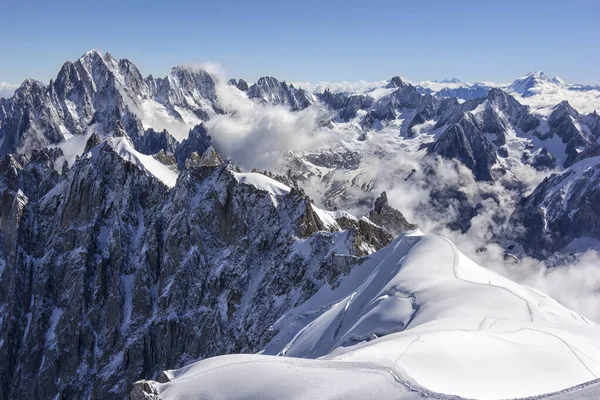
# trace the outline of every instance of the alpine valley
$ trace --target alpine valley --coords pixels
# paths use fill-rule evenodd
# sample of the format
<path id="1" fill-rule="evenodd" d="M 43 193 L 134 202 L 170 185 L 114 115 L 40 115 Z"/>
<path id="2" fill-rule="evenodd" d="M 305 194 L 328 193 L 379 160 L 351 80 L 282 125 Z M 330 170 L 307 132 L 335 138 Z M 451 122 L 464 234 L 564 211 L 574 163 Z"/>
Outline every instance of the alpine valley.
<path id="1" fill-rule="evenodd" d="M 66 64 L 48 84 L 28 78 L 0 103 L 0 399 L 414 399 L 426 397 L 437 399 L 593 399 L 600 393 L 600 263 L 600 87 L 571 84 L 535 71 L 509 84 L 467 83 L 457 80 L 411 82 L 398 76 L 380 82 L 288 83 L 266 75 L 251 84 L 242 79 L 227 79 L 216 65 L 175 66 L 167 77 L 144 77 L 132 62 L 93 50 Z"/>

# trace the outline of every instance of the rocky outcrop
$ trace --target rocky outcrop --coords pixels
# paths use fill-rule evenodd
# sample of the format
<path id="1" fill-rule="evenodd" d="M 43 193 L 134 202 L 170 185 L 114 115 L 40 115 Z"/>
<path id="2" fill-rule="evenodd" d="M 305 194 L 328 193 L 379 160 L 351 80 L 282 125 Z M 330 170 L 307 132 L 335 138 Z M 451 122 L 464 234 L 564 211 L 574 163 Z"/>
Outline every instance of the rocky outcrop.
<path id="1" fill-rule="evenodd" d="M 174 68 L 167 77 L 157 79 L 150 77 L 143 79 L 135 65 L 127 60 L 117 60 L 108 53 L 103 55 L 96 51 L 90 51 L 74 62 L 65 63 L 54 80 L 48 85 L 29 79 L 24 82 L 12 98 L 3 100 L 0 115 L 0 137 L 4 138 L 0 150 L 0 155 L 18 151 L 27 153 L 34 149 L 39 149 L 59 143 L 72 135 L 85 135 L 90 128 L 104 135 L 113 131 L 117 121 L 121 124 L 138 149 L 145 153 L 162 150 L 167 151 L 173 139 L 154 131 L 146 132 L 151 126 L 144 126 L 142 120 L 145 116 L 143 109 L 148 106 L 152 107 L 163 106 L 171 117 L 182 122 L 181 110 L 191 113 L 201 120 L 206 120 L 221 111 L 218 106 L 215 89 L 216 80 L 207 72 L 183 67 Z M 145 138 L 147 133 L 152 138 Z"/>
<path id="2" fill-rule="evenodd" d="M 540 152 L 533 158 L 532 165 L 536 170 L 545 170 L 554 169 L 556 166 L 556 162 L 555 158 L 551 155 L 545 147 L 540 150 Z"/>
<path id="3" fill-rule="evenodd" d="M 144 132 L 144 134 L 138 141 L 136 148 L 140 153 L 151 155 L 159 153 L 161 151 L 173 154 L 178 146 L 178 142 L 165 130 L 158 132 L 151 128 Z"/>
<path id="4" fill-rule="evenodd" d="M 228 84 L 235 87 L 240 90 L 245 92 L 246 91 L 249 89 L 249 85 L 248 84 L 245 80 L 241 79 L 237 80 L 238 79 L 230 79 L 228 82 Z"/>
<path id="5" fill-rule="evenodd" d="M 578 241 L 600 241 L 600 209 L 597 205 L 600 200 L 600 161 L 597 157 L 581 160 L 560 174 L 555 174 L 541 182 L 532 193 L 520 201 L 510 219 L 508 237 L 521 247 L 525 253 L 538 258 L 546 258 L 559 251 L 566 253 L 579 251 Z"/>
<path id="6" fill-rule="evenodd" d="M 34 154 L 25 166 L 13 156 L 6 156 L 0 165 L 3 190 L 0 214 L 1 249 L 0 302 L 0 398 L 121 398 L 132 389 L 130 384 L 143 377 L 156 376 L 162 370 L 183 366 L 192 360 L 232 352 L 256 352 L 270 337 L 268 327 L 288 310 L 311 296 L 322 285 L 350 268 L 356 255 L 366 254 L 383 246 L 389 233 L 370 222 L 357 229 L 342 230 L 319 212 L 301 190 L 280 189 L 282 185 L 259 173 L 240 174 L 209 147 L 198 165 L 188 165 L 172 189 L 126 158 L 104 141 L 82 156 L 64 176 L 55 172 L 51 154 Z"/>
<path id="7" fill-rule="evenodd" d="M 189 111 L 201 120 L 205 121 L 209 119 L 214 115 L 222 112 L 218 104 L 218 100 L 216 94 L 216 79 L 208 72 L 201 69 L 185 66 L 174 67 L 168 76 L 164 78 L 154 78 L 151 76 L 145 79 L 150 95 L 159 103 L 165 107 L 170 114 L 179 120 L 184 120 L 179 110 L 184 110 Z"/>
<path id="8" fill-rule="evenodd" d="M 359 110 L 365 110 L 370 108 L 374 101 L 371 97 L 363 95 L 350 95 L 342 93 L 333 93 L 327 89 L 323 93 L 317 94 L 317 98 L 336 114 L 336 119 L 340 121 L 346 122 L 356 117 Z"/>
<path id="9" fill-rule="evenodd" d="M 540 136 L 542 139 L 551 138 L 555 135 L 560 138 L 562 142 L 566 145 L 565 152 L 567 156 L 563 166 L 568 167 L 574 163 L 580 152 L 592 144 L 592 138 L 581 128 L 582 116 L 574 109 L 570 105 L 567 101 L 563 101 L 554 108 L 548 120 L 549 131 L 545 134 Z"/>
<path id="10" fill-rule="evenodd" d="M 377 225 L 386 228 L 391 233 L 394 238 L 407 231 L 413 230 L 418 228 L 418 226 L 408 222 L 401 212 L 389 205 L 387 194 L 384 190 L 375 201 L 373 210 L 369 214 L 369 219 Z"/>
<path id="11" fill-rule="evenodd" d="M 180 169 L 184 168 L 186 164 L 186 160 L 191 157 L 193 153 L 196 153 L 196 157 L 198 157 L 205 153 L 208 148 L 211 147 L 212 143 L 211 137 L 208 133 L 204 124 L 199 124 L 190 131 L 187 138 L 176 148 L 174 154 L 177 161 L 177 164 Z"/>
<path id="12" fill-rule="evenodd" d="M 456 123 L 450 127 L 428 148 L 427 153 L 431 155 L 435 154 L 447 159 L 454 159 L 461 162 L 472 171 L 475 179 L 482 181 L 492 181 L 492 167 L 497 161 L 497 155 L 491 143 L 487 140 L 476 121 L 469 117 L 465 117 L 458 123 Z"/>
<path id="13" fill-rule="evenodd" d="M 291 110 L 296 111 L 304 109 L 311 105 L 313 102 L 312 96 L 303 89 L 294 87 L 293 83 L 289 85 L 285 82 L 280 82 L 272 77 L 262 77 L 254 84 L 248 88 L 247 93 L 249 98 L 256 99 L 264 103 L 288 106 Z"/>
<path id="14" fill-rule="evenodd" d="M 413 85 L 402 83 L 402 85 L 396 90 L 390 94 L 383 97 L 374 103 L 371 113 L 374 118 L 383 121 L 396 120 L 398 111 L 404 108 L 416 109 L 423 101 L 423 97 Z"/>

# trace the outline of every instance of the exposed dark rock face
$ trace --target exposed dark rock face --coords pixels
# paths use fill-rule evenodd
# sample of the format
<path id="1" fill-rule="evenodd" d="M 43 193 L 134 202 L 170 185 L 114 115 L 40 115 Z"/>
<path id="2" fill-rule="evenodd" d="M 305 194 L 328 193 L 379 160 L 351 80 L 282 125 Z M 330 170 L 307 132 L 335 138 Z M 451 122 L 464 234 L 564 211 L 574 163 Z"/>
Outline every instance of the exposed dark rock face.
<path id="1" fill-rule="evenodd" d="M 160 370 L 182 366 L 193 360 L 225 353 L 257 351 L 270 338 L 268 328 L 286 311 L 308 298 L 324 283 L 347 271 L 352 264 L 342 260 L 376 250 L 391 240 L 386 230 L 366 220 L 346 231 L 323 221 L 303 192 L 295 189 L 276 195 L 241 181 L 242 177 L 209 146 L 197 166 L 188 165 L 172 190 L 122 157 L 105 141 L 93 147 L 64 175 L 56 173 L 53 162 L 60 154 L 34 152 L 30 159 L 5 156 L 0 163 L 1 194 L 0 219 L 0 311 L 0 398 L 121 398 L 131 390 L 130 384 L 141 377 L 156 376 Z"/>
<path id="2" fill-rule="evenodd" d="M 466 100 L 471 100 L 486 97 L 491 87 L 481 84 L 475 84 L 469 87 L 449 88 L 444 88 L 435 93 L 435 97 L 446 98 L 458 98 Z M 419 91 L 426 94 L 432 94 L 432 91 L 424 88 L 418 87 Z"/>
<path id="3" fill-rule="evenodd" d="M 400 77 L 396 76 L 392 78 L 386 86 L 386 88 L 391 89 L 398 88 L 402 87 L 406 85 L 401 79 Z"/>
<path id="4" fill-rule="evenodd" d="M 403 108 L 408 108 L 415 109 L 421 104 L 423 95 L 420 94 L 414 86 L 402 82 L 403 85 L 389 95 L 380 99 L 373 105 L 373 109 L 371 112 L 374 118 L 383 121 L 389 121 L 397 118 L 397 112 Z"/>
<path id="5" fill-rule="evenodd" d="M 101 140 L 99 136 L 95 131 L 86 142 L 86 145 L 84 149 L 84 153 L 86 153 L 101 143 Z"/>
<path id="6" fill-rule="evenodd" d="M 416 229 L 417 225 L 409 223 L 400 211 L 395 209 L 389 205 L 386 192 L 384 190 L 375 201 L 374 208 L 369 215 L 369 219 L 374 223 L 385 228 L 395 237 L 407 231 Z"/>
<path id="7" fill-rule="evenodd" d="M 185 168 L 186 161 L 194 152 L 198 156 L 202 155 L 212 144 L 211 138 L 208 133 L 204 124 L 199 124 L 192 129 L 189 133 L 188 138 L 183 141 L 176 149 L 174 153 L 176 158 L 178 167 L 181 169 Z"/>
<path id="8" fill-rule="evenodd" d="M 330 109 L 335 112 L 338 120 L 341 121 L 346 122 L 356 117 L 359 110 L 366 110 L 372 105 L 374 101 L 371 97 L 363 95 L 349 95 L 342 93 L 333 93 L 327 89 L 324 93 L 317 94 L 317 98 L 322 102 Z"/>
<path id="9" fill-rule="evenodd" d="M 577 163 L 578 162 L 587 158 L 591 158 L 600 155 L 600 144 L 596 143 L 593 143 L 588 147 L 577 155 L 577 156 L 574 160 L 573 164 Z"/>
<path id="10" fill-rule="evenodd" d="M 440 102 L 436 97 L 425 95 L 419 105 L 415 111 L 415 115 L 408 126 L 408 131 L 409 135 L 414 134 L 413 129 L 415 125 L 421 124 L 431 119 L 435 116 L 439 106 Z"/>
<path id="11" fill-rule="evenodd" d="M 556 162 L 555 158 L 551 155 L 545 147 L 534 157 L 532 164 L 537 170 L 543 170 L 552 169 L 556 167 Z"/>
<path id="12" fill-rule="evenodd" d="M 303 89 L 299 88 L 295 88 L 292 84 L 289 85 L 285 82 L 279 82 L 276 78 L 269 77 L 262 77 L 254 84 L 248 88 L 247 93 L 249 98 L 256 99 L 265 103 L 288 106 L 291 110 L 296 111 L 304 109 L 311 105 L 313 101 L 311 95 Z"/>
<path id="13" fill-rule="evenodd" d="M 155 79 L 151 77 L 144 79 L 134 64 L 127 60 L 116 60 L 108 53 L 102 55 L 95 51 L 90 51 L 74 62 L 65 63 L 55 79 L 48 85 L 29 79 L 24 82 L 12 98 L 3 100 L 0 109 L 0 137 L 4 138 L 0 150 L 0 155 L 15 152 L 28 152 L 61 142 L 70 135 L 85 135 L 89 129 L 102 133 L 113 132 L 118 121 L 140 151 L 147 152 L 151 146 L 153 151 L 160 146 L 150 143 L 144 137 L 146 133 L 141 118 L 143 105 L 150 101 L 165 107 L 170 116 L 182 122 L 182 116 L 178 110 L 184 109 L 204 120 L 208 120 L 210 116 L 220 112 L 215 91 L 215 79 L 205 71 L 177 67 L 165 78 Z M 161 150 L 169 151 L 166 145 Z"/>
<path id="14" fill-rule="evenodd" d="M 488 93 L 486 98 L 490 105 L 487 109 L 497 111 L 487 117 L 484 113 L 484 125 L 496 126 L 503 117 L 515 127 L 526 133 L 534 130 L 539 127 L 540 123 L 539 119 L 532 114 L 529 107 L 521 104 L 513 97 L 502 90 L 497 88 L 493 88 Z M 492 130 L 489 132 L 505 134 L 506 128 L 505 126 L 503 132 L 497 132 Z M 498 111 L 503 114 L 498 116 Z M 502 138 L 502 143 L 505 141 Z"/>
<path id="15" fill-rule="evenodd" d="M 460 161 L 472 171 L 475 178 L 482 181 L 492 181 L 492 166 L 496 163 L 497 159 L 496 153 L 491 143 L 486 139 L 481 130 L 471 118 L 465 117 L 460 122 L 453 125 L 445 131 L 427 151 L 428 154 L 436 154 L 448 159 L 455 159 Z"/>
<path id="16" fill-rule="evenodd" d="M 216 80 L 211 74 L 203 70 L 181 66 L 179 67 L 174 67 L 169 75 L 164 78 L 155 78 L 149 77 L 145 79 L 150 95 L 166 108 L 169 113 L 179 120 L 183 120 L 178 108 L 190 111 L 200 119 L 204 121 L 208 120 L 211 115 L 222 113 L 222 111 L 219 107 L 215 89 L 216 85 Z"/>
<path id="17" fill-rule="evenodd" d="M 581 129 L 581 124 L 587 121 L 574 109 L 570 105 L 567 101 L 563 101 L 555 107 L 548 120 L 548 125 L 550 129 L 547 133 L 540 136 L 543 138 L 550 138 L 555 135 L 559 137 L 566 146 L 565 152 L 567 156 L 563 166 L 567 167 L 573 164 L 578 157 L 581 151 L 590 146 L 595 140 Z"/>
<path id="18" fill-rule="evenodd" d="M 161 151 L 173 154 L 178 145 L 177 141 L 165 130 L 158 132 L 151 128 L 147 130 L 137 143 L 136 149 L 141 153 L 150 155 L 159 153 Z"/>
<path id="19" fill-rule="evenodd" d="M 237 80 L 238 79 L 230 79 L 228 82 L 228 84 L 237 88 L 242 91 L 246 91 L 249 89 L 249 85 L 248 84 L 245 80 L 241 79 Z"/>
<path id="20" fill-rule="evenodd" d="M 600 209 L 598 205 L 600 201 L 600 161 L 597 157 L 582 160 L 562 173 L 553 175 L 545 180 L 528 196 L 520 202 L 510 219 L 509 228 L 509 237 L 522 247 L 527 254 L 540 258 L 546 258 L 558 251 L 567 252 L 571 251 L 568 246 L 575 240 L 600 240 Z"/>

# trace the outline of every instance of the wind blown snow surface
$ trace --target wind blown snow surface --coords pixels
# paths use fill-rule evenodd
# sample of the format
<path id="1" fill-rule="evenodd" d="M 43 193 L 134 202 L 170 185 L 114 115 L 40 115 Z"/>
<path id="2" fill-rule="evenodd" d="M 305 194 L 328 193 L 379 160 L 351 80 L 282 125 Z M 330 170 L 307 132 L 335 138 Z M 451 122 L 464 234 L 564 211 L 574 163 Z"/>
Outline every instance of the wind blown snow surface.
<path id="1" fill-rule="evenodd" d="M 536 290 L 520 285 L 476 264 L 457 250 L 454 244 L 445 238 L 415 231 L 400 237 L 330 286 L 326 285 L 307 301 L 282 317 L 273 327 L 277 334 L 260 355 L 232 355 L 205 360 L 175 371 L 166 371 L 171 381 L 160 384 L 152 381 L 151 385 L 163 399 L 190 398 L 283 398 L 306 399 L 318 398 L 379 399 L 416 398 L 422 396 L 441 398 L 453 395 L 482 399 L 515 398 L 556 392 L 597 379 L 600 371 L 600 327 Z"/>

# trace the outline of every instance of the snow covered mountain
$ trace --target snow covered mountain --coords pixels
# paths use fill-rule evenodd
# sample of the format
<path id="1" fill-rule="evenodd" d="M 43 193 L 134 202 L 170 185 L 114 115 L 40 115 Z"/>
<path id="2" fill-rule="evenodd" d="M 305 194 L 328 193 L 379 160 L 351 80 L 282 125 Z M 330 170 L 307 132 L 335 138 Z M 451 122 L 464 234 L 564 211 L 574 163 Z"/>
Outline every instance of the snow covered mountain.
<path id="1" fill-rule="evenodd" d="M 74 62 L 66 62 L 54 80 L 48 85 L 28 79 L 16 90 L 14 96 L 0 103 L 0 133 L 1 141 L 0 154 L 15 152 L 29 152 L 40 147 L 56 145 L 77 136 L 88 135 L 95 131 L 106 134 L 112 131 L 118 120 L 121 124 L 137 146 L 149 127 L 160 131 L 169 126 L 170 133 L 180 140 L 184 139 L 190 124 L 194 125 L 220 112 L 216 106 L 215 83 L 211 75 L 205 71 L 182 67 L 174 68 L 168 77 L 160 79 L 143 78 L 134 64 L 126 60 L 116 60 L 108 53 L 103 55 L 95 51 L 90 51 Z"/>
<path id="2" fill-rule="evenodd" d="M 599 326 L 563 307 L 540 292 L 514 283 L 479 266 L 458 251 L 452 242 L 444 238 L 413 231 L 400 237 L 337 280 L 324 286 L 305 302 L 280 318 L 273 327 L 277 333 L 260 355 L 226 356 L 201 361 L 179 370 L 163 372 L 161 382 L 137 382 L 134 395 L 165 399 L 190 398 L 211 398 L 221 394 L 230 399 L 260 398 L 332 398 L 375 399 L 449 398 L 443 394 L 482 399 L 512 398 L 545 394 L 593 380 L 600 374 L 600 351 Z"/>
<path id="3" fill-rule="evenodd" d="M 550 78 L 540 71 L 535 71 L 524 76 L 516 80 L 510 85 L 509 89 L 519 94 L 524 97 L 531 97 L 541 92 L 554 90 L 558 87 L 564 86 L 565 82 L 558 77 Z"/>
<path id="4" fill-rule="evenodd" d="M 257 351 L 271 335 L 267 328 L 288 310 L 312 295 L 320 286 L 348 270 L 361 255 L 369 254 L 393 240 L 389 230 L 342 212 L 328 212 L 315 207 L 302 191 L 260 173 L 243 173 L 217 156 L 211 146 L 198 161 L 181 172 L 135 150 L 131 139 L 120 129 L 115 135 L 98 143 L 94 135 L 88 140 L 87 150 L 72 167 L 59 175 L 54 169 L 54 153 L 36 151 L 31 157 L 6 155 L 2 160 L 2 203 L 0 231 L 2 259 L 0 337 L 0 398 L 112 398 L 124 395 L 140 376 L 150 376 L 167 367 L 182 366 L 195 359 L 227 353 Z"/>
<path id="5" fill-rule="evenodd" d="M 600 211 L 597 207 L 600 191 L 600 157 L 596 156 L 581 160 L 559 174 L 553 175 L 545 180 L 528 196 L 520 201 L 511 219 L 511 237 L 530 254 L 541 258 L 546 257 L 558 251 L 570 253 L 577 253 L 589 248 L 600 249 L 600 232 L 598 228 L 600 220 Z"/>
<path id="6" fill-rule="evenodd" d="M 0 101 L 0 398 L 123 398 L 139 379 L 155 379 L 137 384 L 131 396 L 141 398 L 213 395 L 227 386 L 228 397 L 280 397 L 284 395 L 372 398 L 463 397 L 490 398 L 531 396 L 578 387 L 550 398 L 594 391 L 597 385 L 579 386 L 600 374 L 596 325 L 538 292 L 501 277 L 477 265 L 525 267 L 533 260 L 570 260 L 597 248 L 599 215 L 592 201 L 597 197 L 600 125 L 594 88 L 575 87 L 535 72 L 509 85 L 465 83 L 457 79 L 415 83 L 396 77 L 380 82 L 297 84 L 267 76 L 249 83 L 241 79 L 227 79 L 215 69 L 177 66 L 164 78 L 144 77 L 132 62 L 92 51 L 65 65 L 48 85 L 28 78 L 11 96 Z M 417 224 L 424 231 L 452 237 L 461 251 L 445 238 L 416 232 Z M 292 378 L 296 373 L 312 384 L 312 392 Z M 338 384 L 324 387 L 322 374 Z"/>

